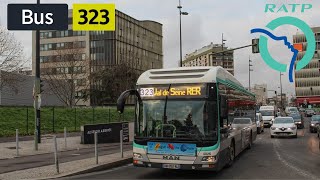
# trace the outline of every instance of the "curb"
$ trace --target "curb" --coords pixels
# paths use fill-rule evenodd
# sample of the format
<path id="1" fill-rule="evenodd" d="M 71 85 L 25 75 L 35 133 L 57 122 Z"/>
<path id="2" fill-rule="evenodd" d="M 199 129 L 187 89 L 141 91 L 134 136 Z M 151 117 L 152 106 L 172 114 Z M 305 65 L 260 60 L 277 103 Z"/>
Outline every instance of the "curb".
<path id="1" fill-rule="evenodd" d="M 76 172 L 60 176 L 54 177 L 49 177 L 45 179 L 51 179 L 64 178 L 78 175 L 90 173 L 106 170 L 119 167 L 128 164 L 132 163 L 133 159 L 134 158 L 130 157 L 128 158 L 124 158 L 120 160 L 105 164 L 103 164 L 99 165 L 99 164 L 94 167 Z"/>

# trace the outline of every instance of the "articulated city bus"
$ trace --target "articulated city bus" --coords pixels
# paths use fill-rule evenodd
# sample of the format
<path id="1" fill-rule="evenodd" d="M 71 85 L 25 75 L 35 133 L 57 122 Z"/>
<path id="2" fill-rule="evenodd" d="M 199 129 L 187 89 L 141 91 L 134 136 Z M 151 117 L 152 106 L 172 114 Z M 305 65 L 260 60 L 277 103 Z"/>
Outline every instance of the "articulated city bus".
<path id="1" fill-rule="evenodd" d="M 188 169 L 219 170 L 226 166 L 232 165 L 234 158 L 242 151 L 247 148 L 251 148 L 252 143 L 256 139 L 257 129 L 255 123 L 255 96 L 244 88 L 234 76 L 224 69 L 220 67 L 182 67 L 184 68 L 161 69 L 155 69 L 144 72 L 139 78 L 137 82 L 137 89 L 124 91 L 120 96 L 117 103 L 118 111 L 123 113 L 126 99 L 131 95 L 136 96 L 135 117 L 135 133 L 133 145 L 133 162 L 134 166 L 157 168 L 180 169 Z M 234 118 L 250 118 L 252 122 L 252 126 L 241 128 L 231 128 L 230 124 L 232 123 Z"/>

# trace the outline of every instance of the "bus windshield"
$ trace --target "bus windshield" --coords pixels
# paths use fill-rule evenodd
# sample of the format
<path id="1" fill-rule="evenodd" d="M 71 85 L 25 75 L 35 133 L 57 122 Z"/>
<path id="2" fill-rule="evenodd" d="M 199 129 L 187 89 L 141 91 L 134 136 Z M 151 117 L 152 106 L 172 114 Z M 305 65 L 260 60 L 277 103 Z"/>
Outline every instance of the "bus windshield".
<path id="1" fill-rule="evenodd" d="M 261 115 L 264 116 L 274 116 L 274 111 L 270 110 L 260 110 Z"/>
<path id="2" fill-rule="evenodd" d="M 204 100 L 191 100 L 168 100 L 167 103 L 166 116 L 168 117 L 164 121 L 164 108 L 165 100 L 143 100 L 143 116 L 142 121 L 136 130 L 136 137 L 159 138 L 168 138 L 183 139 L 194 140 L 217 139 L 217 112 L 213 109 L 217 109 L 215 102 L 207 102 Z"/>

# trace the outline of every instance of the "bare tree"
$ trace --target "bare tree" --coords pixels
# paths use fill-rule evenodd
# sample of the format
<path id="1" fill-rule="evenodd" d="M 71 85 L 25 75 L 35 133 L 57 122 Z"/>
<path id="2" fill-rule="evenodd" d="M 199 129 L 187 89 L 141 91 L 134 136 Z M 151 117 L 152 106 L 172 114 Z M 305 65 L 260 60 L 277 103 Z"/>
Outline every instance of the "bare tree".
<path id="1" fill-rule="evenodd" d="M 115 103 L 120 94 L 125 90 L 134 88 L 139 75 L 138 71 L 131 69 L 129 65 L 125 63 L 121 63 L 121 64 L 110 66 L 101 71 L 98 71 L 92 74 L 92 84 L 94 88 L 92 90 L 90 96 L 95 100 L 98 105 L 102 105 L 105 103 Z M 99 86 L 94 86 L 97 85 Z"/>
<path id="2" fill-rule="evenodd" d="M 42 76 L 44 80 L 48 86 L 48 90 L 53 93 L 58 97 L 61 102 L 70 107 L 77 105 L 80 100 L 86 100 L 86 96 L 90 85 L 90 60 L 85 56 L 84 49 L 78 46 L 74 43 L 70 44 L 65 46 L 65 48 L 55 50 L 53 55 L 42 63 L 41 64 L 41 70 Z"/>
<path id="3" fill-rule="evenodd" d="M 0 27 L 0 90 L 5 86 L 7 86 L 12 89 L 16 91 L 17 91 L 17 84 L 22 81 L 21 76 L 17 76 L 17 74 L 13 73 L 7 73 L 10 72 L 17 72 L 23 69 L 24 66 L 29 59 L 25 58 L 24 59 L 23 48 L 21 44 L 18 40 L 16 40 L 13 34 L 8 31 L 3 27 Z"/>

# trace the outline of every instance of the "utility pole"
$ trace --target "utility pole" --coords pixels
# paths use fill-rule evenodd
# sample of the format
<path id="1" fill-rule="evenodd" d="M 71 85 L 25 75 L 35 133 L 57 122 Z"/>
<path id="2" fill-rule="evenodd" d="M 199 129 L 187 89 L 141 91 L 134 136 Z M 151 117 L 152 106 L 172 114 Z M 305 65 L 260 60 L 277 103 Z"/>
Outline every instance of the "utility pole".
<path id="1" fill-rule="evenodd" d="M 181 20 L 181 16 L 184 15 L 188 15 L 188 12 L 182 12 L 181 0 L 179 0 L 179 5 L 177 7 L 179 10 L 179 18 L 180 24 L 179 22 L 180 30 L 180 67 L 182 67 L 182 27 L 181 23 L 182 24 Z"/>
<path id="2" fill-rule="evenodd" d="M 280 71 L 280 97 L 281 107 L 283 110 L 283 100 L 282 95 L 283 97 L 282 86 L 282 80 L 281 76 L 283 75 Z"/>
<path id="3" fill-rule="evenodd" d="M 250 68 L 254 65 L 250 64 L 252 63 L 252 60 L 251 60 L 249 55 L 249 62 L 248 66 L 249 76 L 249 91 L 251 91 L 251 73 L 250 72 L 254 70 Z"/>
<path id="4" fill-rule="evenodd" d="M 222 34 L 222 47 L 221 45 L 222 49 L 222 66 L 224 69 L 224 47 L 225 43 L 223 43 L 227 40 L 224 39 L 223 32 Z"/>
<path id="5" fill-rule="evenodd" d="M 40 31 L 38 30 L 36 30 L 36 48 L 35 67 L 35 76 L 34 93 L 35 119 L 35 149 L 38 150 L 37 143 L 41 143 L 41 139 L 40 122 L 40 113 L 39 100 L 41 91 L 40 88 Z M 37 4 L 40 5 L 40 0 L 37 0 Z"/>

